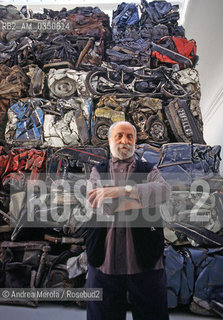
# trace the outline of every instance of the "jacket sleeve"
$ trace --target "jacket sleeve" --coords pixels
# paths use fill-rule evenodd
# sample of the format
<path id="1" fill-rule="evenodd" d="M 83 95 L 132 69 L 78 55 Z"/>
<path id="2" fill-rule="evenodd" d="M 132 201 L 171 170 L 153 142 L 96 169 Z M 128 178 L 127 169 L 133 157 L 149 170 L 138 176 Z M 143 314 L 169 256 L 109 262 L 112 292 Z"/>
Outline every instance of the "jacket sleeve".
<path id="1" fill-rule="evenodd" d="M 138 184 L 136 186 L 138 192 L 139 200 L 143 208 L 148 207 L 154 208 L 155 207 L 165 202 L 169 198 L 171 190 L 171 186 L 166 182 L 159 171 L 155 166 L 147 176 L 147 181 L 146 183 Z"/>
<path id="2" fill-rule="evenodd" d="M 88 192 L 96 188 L 102 188 L 103 186 L 101 182 L 101 178 L 99 173 L 97 169 L 94 166 L 91 172 L 90 177 L 87 183 L 86 200 L 86 206 L 87 210 L 92 211 L 93 214 L 108 215 L 114 214 L 113 213 L 117 206 L 117 201 L 115 201 L 115 199 L 110 203 L 103 203 L 101 207 L 102 208 L 92 208 L 91 204 L 88 200 Z"/>

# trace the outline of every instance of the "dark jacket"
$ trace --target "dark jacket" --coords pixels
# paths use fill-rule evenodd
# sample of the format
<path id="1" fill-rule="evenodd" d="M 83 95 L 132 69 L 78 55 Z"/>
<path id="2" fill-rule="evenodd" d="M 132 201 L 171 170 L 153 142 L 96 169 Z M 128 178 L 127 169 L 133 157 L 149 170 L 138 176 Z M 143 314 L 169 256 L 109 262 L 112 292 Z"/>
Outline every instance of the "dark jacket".
<path id="1" fill-rule="evenodd" d="M 142 209 L 139 209 L 138 212 L 139 221 L 135 221 L 133 226 L 131 228 L 133 239 L 134 247 L 138 264 L 142 267 L 149 268 L 153 268 L 155 264 L 160 257 L 163 253 L 164 245 L 164 241 L 163 230 L 161 226 L 161 219 L 156 223 L 159 227 L 154 228 L 146 222 L 144 224 L 140 223 L 142 216 Z M 86 247 L 88 259 L 89 264 L 95 267 L 99 267 L 103 264 L 105 257 L 105 240 L 107 233 L 108 228 L 99 226 L 97 227 L 89 227 L 87 235 L 86 243 Z M 136 164 L 135 169 L 133 173 L 145 173 L 144 179 L 143 179 L 143 175 L 131 175 L 129 178 L 129 182 L 131 179 L 136 183 L 142 183 L 142 180 L 147 180 L 146 179 L 147 174 L 151 171 L 153 166 L 149 163 L 136 160 Z M 102 162 L 98 165 L 96 167 L 101 177 L 105 173 L 106 178 L 110 177 L 109 170 L 109 160 Z M 153 210 L 156 208 L 147 208 L 146 210 L 153 214 Z M 134 226 L 140 225 L 140 227 L 136 227 Z M 146 225 L 146 227 L 142 227 L 142 225 Z"/>

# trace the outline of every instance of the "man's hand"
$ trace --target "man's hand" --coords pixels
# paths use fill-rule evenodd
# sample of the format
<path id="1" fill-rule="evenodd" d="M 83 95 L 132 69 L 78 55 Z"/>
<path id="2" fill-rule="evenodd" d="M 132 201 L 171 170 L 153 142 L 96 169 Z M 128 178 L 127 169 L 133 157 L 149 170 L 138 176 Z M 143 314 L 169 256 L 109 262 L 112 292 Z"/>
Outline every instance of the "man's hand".
<path id="1" fill-rule="evenodd" d="M 96 208 L 100 208 L 102 203 L 105 199 L 109 199 L 118 198 L 125 195 L 125 188 L 123 187 L 106 187 L 104 188 L 100 188 L 92 189 L 88 194 L 88 201 L 91 202 L 93 208 L 98 207 Z"/>

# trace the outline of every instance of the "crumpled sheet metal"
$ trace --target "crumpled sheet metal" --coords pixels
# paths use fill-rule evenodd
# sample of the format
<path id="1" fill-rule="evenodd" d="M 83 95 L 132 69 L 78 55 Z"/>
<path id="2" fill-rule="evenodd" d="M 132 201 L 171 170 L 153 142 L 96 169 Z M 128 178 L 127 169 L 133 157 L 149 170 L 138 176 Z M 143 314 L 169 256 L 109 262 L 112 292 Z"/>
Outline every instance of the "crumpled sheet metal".
<path id="1" fill-rule="evenodd" d="M 194 99 L 193 98 L 190 100 L 189 107 L 191 112 L 193 116 L 196 120 L 197 125 L 201 133 L 202 131 L 203 133 L 203 122 L 201 110 L 200 106 L 200 102 L 199 99 L 201 98 L 197 99 L 198 98 Z"/>
<path id="2" fill-rule="evenodd" d="M 102 96 L 97 103 L 93 118 L 92 131 L 92 136 L 91 143 L 96 146 L 107 145 L 107 138 L 108 130 L 111 124 L 118 121 L 125 121 L 128 107 L 130 102 L 130 99 L 115 97 L 117 96 Z"/>
<path id="3" fill-rule="evenodd" d="M 101 11 L 102 12 L 96 12 L 86 15 L 83 12 L 77 13 L 72 14 L 67 17 L 67 20 L 71 20 L 72 22 L 72 34 L 77 36 L 93 37 L 97 40 L 109 40 L 111 37 L 111 33 L 109 23 L 109 16 L 105 14 L 105 13 Z"/>
<path id="4" fill-rule="evenodd" d="M 222 273 L 223 267 L 223 257 L 222 248 L 220 249 L 203 249 L 203 253 L 201 252 L 203 259 L 199 259 L 202 261 L 196 263 L 197 270 L 194 290 L 193 301 L 201 307 L 209 311 L 213 309 L 211 305 L 212 300 L 217 301 L 223 303 L 222 295 L 223 281 Z M 193 259 L 194 255 L 198 256 L 198 251 L 197 253 L 195 248 L 191 250 L 189 249 Z"/>
<path id="5" fill-rule="evenodd" d="M 18 39 L 17 42 L 18 44 L 16 50 L 16 64 L 17 64 L 22 67 L 23 66 L 25 66 L 29 64 L 35 63 L 36 58 L 35 53 L 35 42 L 32 38 L 32 36 L 28 37 L 26 36 Z"/>
<path id="6" fill-rule="evenodd" d="M 168 308 L 175 308 L 179 304 L 186 304 L 190 303 L 193 292 L 194 280 L 194 266 L 190 257 L 188 254 L 184 254 L 180 252 L 175 251 L 171 246 L 165 248 L 165 269 L 167 277 L 168 299 Z"/>
<path id="7" fill-rule="evenodd" d="M 139 38 L 139 39 L 133 41 L 131 38 L 122 38 L 120 41 L 116 41 L 115 46 L 112 42 L 112 45 L 106 50 L 107 60 L 107 61 L 116 62 L 121 64 L 125 64 L 131 66 L 150 66 L 151 51 L 150 48 L 150 41 Z M 138 32 L 137 35 L 138 37 Z"/>
<path id="8" fill-rule="evenodd" d="M 0 99 L 0 139 L 4 140 L 4 136 L 5 128 L 7 124 L 8 119 L 7 117 L 7 113 L 9 105 L 9 100 L 5 99 Z"/>
<path id="9" fill-rule="evenodd" d="M 33 11 L 26 6 L 28 5 L 23 5 L 21 9 L 20 8 L 19 12 L 22 16 L 24 18 L 29 19 L 33 17 Z"/>
<path id="10" fill-rule="evenodd" d="M 29 179 L 34 181 L 37 179 L 38 173 L 43 167 L 45 159 L 45 152 L 34 149 L 29 150 L 25 149 L 16 148 L 14 149 L 10 149 L 7 153 L 7 155 L 0 155 L 0 160 L 1 166 L 0 177 L 1 181 L 0 182 L 4 190 L 9 191 L 9 190 L 18 191 L 24 190 L 24 188 L 26 185 L 27 178 L 24 174 L 30 172 Z"/>
<path id="11" fill-rule="evenodd" d="M 214 315 L 218 314 L 222 317 L 222 305 L 223 301 L 222 297 L 223 279 L 222 275 L 223 265 L 223 255 L 222 248 L 216 249 L 194 248 L 186 247 L 176 251 L 172 246 L 165 247 L 165 269 L 167 276 L 168 298 L 168 304 L 169 308 L 175 308 L 179 304 L 189 304 L 192 312 L 202 315 Z"/>
<path id="12" fill-rule="evenodd" d="M 137 157 L 143 161 L 148 162 L 156 166 L 158 165 L 160 157 L 160 149 L 148 144 L 139 144 L 141 145 L 136 145 L 135 153 L 136 157 Z"/>
<path id="13" fill-rule="evenodd" d="M 8 43 L 12 41 L 16 41 L 20 39 L 22 37 L 26 36 L 27 32 L 26 30 L 9 30 L 0 32 L 0 40 L 4 42 L 2 43 Z M 12 54 L 11 57 L 8 63 L 7 63 L 8 65 L 11 61 L 11 64 L 13 64 Z"/>
<path id="14" fill-rule="evenodd" d="M 163 37 L 165 36 L 169 36 L 169 34 L 170 34 L 167 26 L 162 24 L 160 24 L 153 26 L 150 24 L 144 24 L 140 31 L 141 35 L 142 38 L 151 40 L 156 43 Z"/>
<path id="15" fill-rule="evenodd" d="M 183 69 L 187 67 L 192 67 L 196 65 L 199 59 L 200 58 L 196 55 L 197 49 L 196 43 L 193 39 L 189 40 L 186 37 L 166 36 L 159 40 L 157 44 L 152 42 L 152 53 L 153 61 L 155 65 L 159 65 L 159 63 L 163 64 L 164 63 L 168 65 L 177 65 L 177 68 Z"/>
<path id="16" fill-rule="evenodd" d="M 127 66 L 121 58 L 120 64 L 113 62 L 109 63 L 105 61 L 100 68 L 95 68 L 89 72 L 86 78 L 86 84 L 90 92 L 96 97 L 106 95 L 134 98 L 132 97 L 147 97 L 160 98 L 168 102 L 170 98 L 176 98 L 180 100 L 181 104 L 188 96 L 188 94 L 182 86 L 178 82 L 174 82 L 172 78 L 173 69 L 163 66 L 153 69 L 145 67 L 140 68 Z M 131 55 L 127 54 L 131 59 Z M 119 56 L 121 54 L 117 52 Z"/>
<path id="17" fill-rule="evenodd" d="M 12 66 L 14 61 L 13 61 L 15 56 L 15 52 L 17 45 L 17 43 L 13 40 L 12 40 L 7 43 L 0 41 L 0 62 L 1 64 L 5 64 L 9 66 Z"/>
<path id="18" fill-rule="evenodd" d="M 190 186 L 194 180 L 202 179 L 206 180 L 216 176 L 219 171 L 221 146 L 212 146 L 198 144 L 176 143 L 170 143 L 162 145 L 161 150 L 161 154 L 160 161 L 158 165 L 159 170 L 167 181 L 172 185 L 179 185 Z"/>
<path id="19" fill-rule="evenodd" d="M 182 191 L 172 191 L 170 197 L 167 202 L 161 205 L 161 212 L 163 220 L 169 224 L 173 224 L 171 226 L 171 230 L 177 231 L 179 230 L 175 230 L 175 223 L 185 224 L 185 223 L 191 226 L 191 231 L 187 234 L 184 228 L 180 229 L 188 238 L 188 240 L 192 245 L 197 246 L 204 243 L 202 242 L 197 242 L 190 236 L 190 232 L 192 232 L 193 228 L 202 226 L 202 227 L 215 233 L 219 232 L 223 226 L 218 215 L 223 214 L 223 209 L 220 214 L 216 209 L 216 203 L 214 193 L 194 192 L 180 190 Z M 174 244 L 179 239 L 177 235 Z M 208 242 L 210 247 L 211 243 L 212 242 Z M 217 245 L 217 242 L 214 244 Z"/>
<path id="20" fill-rule="evenodd" d="M 93 122 L 93 126 L 91 142 L 93 145 L 98 146 L 104 145 L 104 146 L 108 144 L 108 131 L 110 126 L 115 122 L 121 121 L 125 121 L 125 113 L 121 111 L 117 111 L 105 106 L 106 107 L 97 108 L 94 113 Z"/>
<path id="21" fill-rule="evenodd" d="M 199 75 L 197 70 L 196 69 L 188 68 L 173 73 L 172 78 L 178 80 L 180 84 L 181 84 L 190 95 L 191 98 L 195 99 L 200 100 L 201 94 L 200 88 Z"/>
<path id="22" fill-rule="evenodd" d="M 112 27 L 116 26 L 121 28 L 125 28 L 127 26 L 132 25 L 136 25 L 139 23 L 139 19 L 138 10 L 136 4 L 130 3 L 131 4 L 123 3 L 119 5 L 115 11 L 113 11 L 112 23 Z"/>
<path id="23" fill-rule="evenodd" d="M 70 258 L 68 259 L 66 264 L 69 277 L 69 279 L 75 278 L 76 277 L 82 274 L 87 273 L 87 259 L 86 250 L 79 255 L 80 256 Z"/>
<path id="24" fill-rule="evenodd" d="M 0 33 L 0 58 L 0 63 L 5 63 L 9 66 L 16 64 L 23 66 L 36 63 L 41 67 L 47 63 L 58 61 L 66 61 L 71 63 L 73 67 L 80 69 L 90 69 L 92 65 L 97 66 L 101 65 L 102 57 L 104 58 L 104 45 L 100 40 L 96 41 L 93 37 L 88 37 L 84 36 L 78 37 L 69 34 L 41 33 L 31 32 L 21 29 L 23 30 L 8 31 L 5 33 Z M 37 26 L 41 22 L 32 19 L 25 22 Z M 17 24 L 22 24 L 24 20 L 17 20 Z"/>
<path id="25" fill-rule="evenodd" d="M 166 224 L 166 228 L 175 232 L 175 235 L 180 239 L 172 244 L 177 245 L 181 245 L 189 244 L 193 246 L 194 247 L 211 247 L 209 248 L 223 247 L 223 241 L 222 236 L 217 233 L 215 233 L 202 226 L 196 225 L 191 222 L 190 223 L 178 222 L 177 221 L 172 223 Z M 167 235 L 172 237 L 171 233 L 168 234 L 168 230 L 166 233 Z M 202 225 L 202 223 L 199 224 Z"/>
<path id="26" fill-rule="evenodd" d="M 162 100 L 155 98 L 145 97 L 143 98 L 139 98 L 135 100 L 131 101 L 130 106 L 130 111 L 133 112 L 139 109 L 139 108 L 143 111 L 141 112 L 146 112 L 148 108 L 151 112 L 161 113 L 160 112 L 162 109 Z"/>
<path id="27" fill-rule="evenodd" d="M 45 77 L 45 73 L 36 65 L 29 65 L 28 68 L 28 72 L 27 70 L 26 74 L 30 79 L 29 96 L 32 97 L 37 97 L 43 95 L 44 85 Z"/>
<path id="28" fill-rule="evenodd" d="M 8 117 L 9 119 L 6 128 L 5 135 L 6 143 L 33 147 L 37 145 L 43 147 L 51 146 L 56 147 L 62 147 L 66 145 L 82 145 L 89 144 L 89 140 L 91 117 L 93 106 L 92 98 L 82 98 L 78 97 L 68 100 L 57 99 L 59 100 L 55 104 L 55 102 L 37 98 L 22 100 L 12 106 L 8 111 Z"/>
<path id="29" fill-rule="evenodd" d="M 9 108 L 8 113 L 8 122 L 6 128 L 5 135 L 5 139 L 7 143 L 11 144 L 15 143 L 22 144 L 26 144 L 32 146 L 36 144 L 39 145 L 42 143 L 42 130 L 43 126 L 44 114 L 42 108 L 43 104 L 49 102 L 43 99 L 33 98 L 35 99 L 24 99 L 24 101 L 20 101 Z"/>
<path id="30" fill-rule="evenodd" d="M 138 9 L 135 4 L 131 4 L 123 3 L 119 5 L 115 11 L 113 11 L 112 26 L 112 36 L 114 41 L 118 41 L 125 38 L 128 38 L 132 40 L 137 40 L 141 38 L 148 39 L 152 40 L 156 42 L 164 36 L 172 35 L 181 36 L 185 36 L 185 31 L 182 26 L 178 26 L 177 21 L 179 18 L 179 5 L 172 5 L 165 1 L 152 1 L 154 2 L 141 1 L 141 18 L 139 19 Z"/>
<path id="31" fill-rule="evenodd" d="M 23 17 L 20 12 L 15 6 L 11 5 L 5 5 L 7 6 L 0 5 L 0 20 L 4 20 L 2 21 L 21 19 Z"/>
<path id="32" fill-rule="evenodd" d="M 124 3 L 124 2 L 119 5 L 118 5 L 117 9 L 113 11 L 112 22 L 112 31 L 113 40 L 116 40 L 120 38 L 125 38 L 125 33 L 126 29 L 132 28 L 133 31 L 133 29 L 138 30 L 139 24 L 139 18 L 138 9 L 136 5 L 137 4 L 129 3 Z"/>
<path id="33" fill-rule="evenodd" d="M 103 118 L 110 119 L 113 123 L 116 122 L 121 121 L 125 121 L 125 116 L 124 112 L 120 111 L 116 111 L 111 109 L 112 108 L 106 107 L 102 107 L 104 108 L 97 108 L 95 111 L 94 116 L 97 118 Z"/>
<path id="34" fill-rule="evenodd" d="M 79 145 L 78 136 L 78 131 L 75 119 L 75 112 L 73 111 L 68 111 L 62 119 L 58 121 L 55 115 L 51 115 L 49 114 L 45 115 L 44 124 L 43 131 L 44 129 L 44 147 L 50 146 L 53 147 L 62 147 L 65 145 Z"/>
<path id="35" fill-rule="evenodd" d="M 154 144 L 158 146 L 169 141 L 167 133 L 167 128 L 164 122 L 162 111 L 162 100 L 148 97 L 144 97 L 146 98 L 141 98 L 131 101 L 129 110 L 129 114 L 136 128 L 137 132 L 137 138 L 139 142 L 145 142 L 150 144 Z"/>
<path id="36" fill-rule="evenodd" d="M 139 27 L 136 25 L 127 25 L 127 26 L 121 29 L 116 26 L 113 27 L 112 32 L 112 39 L 116 42 L 122 41 L 123 39 L 127 39 L 131 40 L 128 42 L 131 43 L 130 41 L 134 40 L 136 41 L 140 39 Z"/>
<path id="37" fill-rule="evenodd" d="M 29 86 L 29 79 L 20 67 L 16 65 L 10 68 L 3 64 L 4 65 L 0 65 L 0 98 L 11 99 L 18 100 L 18 99 L 27 95 Z"/>
<path id="38" fill-rule="evenodd" d="M 102 96 L 96 106 L 100 108 L 101 113 L 104 107 L 109 108 L 104 110 L 111 112 L 110 109 L 118 111 L 124 112 L 128 121 L 135 125 L 137 132 L 137 138 L 139 143 L 143 141 L 150 143 L 159 144 L 164 141 L 168 142 L 167 130 L 163 121 L 162 112 L 162 100 L 148 97 L 142 98 L 134 98 L 130 99 L 113 96 Z M 99 116 L 98 112 L 96 108 L 95 114 L 98 118 Z M 103 117 L 107 117 L 109 116 L 101 115 Z"/>
<path id="39" fill-rule="evenodd" d="M 91 98 L 74 97 L 74 98 L 68 100 L 58 99 L 57 104 L 57 109 L 61 110 L 61 117 L 58 118 L 58 116 L 53 114 L 45 114 L 44 125 L 44 147 L 48 146 L 55 147 L 62 147 L 67 145 L 72 146 L 76 146 L 89 144 L 90 134 L 90 129 L 91 117 L 93 106 L 93 102 Z"/>
<path id="40" fill-rule="evenodd" d="M 71 36 L 64 34 L 53 34 L 43 33 L 38 39 L 38 40 L 35 44 L 35 57 L 41 67 L 44 64 L 56 61 L 67 61 L 74 65 L 79 57 L 78 48 L 76 43 L 77 41 L 76 37 Z"/>
<path id="41" fill-rule="evenodd" d="M 77 62 L 75 66 L 77 68 L 85 67 L 91 70 L 92 66 L 100 66 L 102 62 L 102 57 L 104 54 L 104 49 L 100 41 L 92 41 L 92 37 L 90 42 L 94 42 L 94 44 L 89 46 L 88 47 L 86 43 L 86 46 L 81 52 Z M 83 56 L 80 62 L 78 66 L 78 61 L 79 61 L 81 56 Z"/>
<path id="42" fill-rule="evenodd" d="M 90 126 L 91 118 L 94 106 L 93 99 L 90 97 L 74 97 L 72 98 L 67 100 L 61 99 L 57 99 L 57 108 L 59 111 L 60 109 L 62 114 L 63 113 L 62 111 L 68 110 L 76 110 L 81 109 L 88 124 L 90 130 Z"/>
<path id="43" fill-rule="evenodd" d="M 190 108 L 187 100 L 181 99 L 174 99 L 167 105 L 166 105 L 164 109 L 166 117 L 170 125 L 173 134 L 176 141 L 181 142 L 185 142 L 195 144 L 205 144 L 203 136 L 203 131 L 200 130 L 203 128 L 203 123 L 200 117 L 201 113 L 195 111 L 199 110 L 199 106 L 198 106 L 193 103 L 191 106 L 192 110 Z M 196 114 L 196 116 L 193 115 Z M 193 109 L 193 114 L 192 112 Z"/>
<path id="44" fill-rule="evenodd" d="M 63 69 L 50 69 L 47 77 L 48 85 L 49 88 L 52 96 L 60 98 L 69 98 L 77 94 L 81 96 L 89 96 L 89 93 L 85 85 L 85 81 L 87 73 L 83 71 L 78 71 L 67 68 Z"/>
<path id="45" fill-rule="evenodd" d="M 147 23 L 148 24 L 156 25 L 160 24 L 173 25 L 177 25 L 177 22 L 180 17 L 179 12 L 179 5 L 172 5 L 171 3 L 164 1 L 157 1 L 147 2 L 146 0 L 142 0 L 141 5 L 142 3 L 142 9 L 141 24 Z"/>
<path id="46" fill-rule="evenodd" d="M 97 104 L 97 108 L 100 107 L 98 108 L 104 107 L 108 107 L 113 109 L 116 111 L 122 111 L 126 113 L 127 113 L 127 109 L 131 101 L 131 99 L 117 97 L 115 96 L 102 96 L 99 100 Z"/>
<path id="47" fill-rule="evenodd" d="M 22 192 L 17 192 L 11 195 L 10 200 L 9 208 L 10 216 L 16 220 L 14 221 L 18 221 L 19 217 L 19 215 L 21 211 L 23 204 L 23 202 L 25 198 L 25 191 L 20 191 Z"/>

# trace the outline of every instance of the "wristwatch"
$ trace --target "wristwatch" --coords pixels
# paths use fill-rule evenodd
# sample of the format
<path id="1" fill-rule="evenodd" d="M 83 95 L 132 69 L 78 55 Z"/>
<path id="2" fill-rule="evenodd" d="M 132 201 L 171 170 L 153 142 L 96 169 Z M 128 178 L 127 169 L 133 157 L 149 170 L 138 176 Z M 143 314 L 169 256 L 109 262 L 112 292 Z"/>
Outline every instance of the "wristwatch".
<path id="1" fill-rule="evenodd" d="M 133 186 L 129 185 L 126 185 L 125 188 L 126 196 L 129 196 L 133 189 Z"/>

